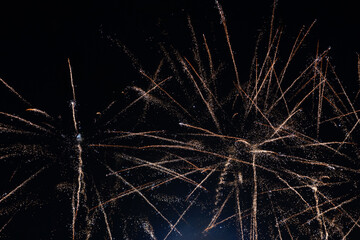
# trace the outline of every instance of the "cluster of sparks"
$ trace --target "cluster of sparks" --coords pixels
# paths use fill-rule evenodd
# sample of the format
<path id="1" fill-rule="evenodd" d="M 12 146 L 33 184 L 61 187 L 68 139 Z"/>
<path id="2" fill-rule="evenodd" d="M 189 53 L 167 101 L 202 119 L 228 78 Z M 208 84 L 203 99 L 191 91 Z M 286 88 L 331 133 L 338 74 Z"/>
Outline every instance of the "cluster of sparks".
<path id="1" fill-rule="evenodd" d="M 240 80 L 239 69 L 231 44 L 224 13 L 220 4 L 216 1 L 228 50 L 233 80 L 223 90 L 217 87 L 218 82 L 230 81 L 223 78 L 224 67 L 216 65 L 204 34 L 200 45 L 190 19 L 188 20 L 193 40 L 193 61 L 172 48 L 161 47 L 164 56 L 152 77 L 139 67 L 139 73 L 150 83 L 147 89 L 135 86 L 131 88 L 138 96 L 104 125 L 139 104 L 146 104 L 145 110 L 151 114 L 152 108 L 163 110 L 164 116 L 172 122 L 177 122 L 177 126 L 168 125 L 161 131 L 150 129 L 144 132 L 105 130 L 101 137 L 83 138 L 78 122 L 74 81 L 69 60 L 70 78 L 73 98 L 70 104 L 72 116 L 73 130 L 72 135 L 59 138 L 71 154 L 66 168 L 72 169 L 70 234 L 72 239 L 90 239 L 97 234 L 92 226 L 100 219 L 108 239 L 114 239 L 116 217 L 123 216 L 122 239 L 135 239 L 128 226 L 137 223 L 147 237 L 153 239 L 181 236 L 181 225 L 201 201 L 212 199 L 212 203 L 206 203 L 210 218 L 202 230 L 205 235 L 220 226 L 233 224 L 237 231 L 237 239 L 295 239 L 300 236 L 316 239 L 346 238 L 356 229 L 360 228 L 359 189 L 359 150 L 356 136 L 360 122 L 357 106 L 358 94 L 351 100 L 328 58 L 329 48 L 321 52 L 318 45 L 313 60 L 301 69 L 297 76 L 290 76 L 289 72 L 297 53 L 314 25 L 301 29 L 286 60 L 281 62 L 279 57 L 282 35 L 282 28 L 275 29 L 273 11 L 267 47 L 262 57 L 255 53 L 252 72 L 248 81 Z M 56 158 L 49 147 L 35 143 L 33 148 L 27 148 L 27 141 L 20 140 L 44 135 L 47 140 L 60 132 L 50 123 L 55 119 L 44 111 L 33 107 L 27 100 L 6 82 L 0 78 L 1 83 L 22 102 L 28 106 L 27 111 L 49 121 L 36 122 L 10 113 L 1 112 L 0 132 L 4 137 L 13 136 L 18 142 L 1 144 L 0 160 L 6 162 L 30 156 L 41 162 L 29 177 L 17 177 L 23 180 L 0 197 L 0 214 L 8 218 L 0 228 L 0 234 L 6 234 L 6 229 L 16 217 L 17 211 L 6 210 L 21 191 L 26 191 L 27 185 L 49 168 Z M 146 205 L 146 211 L 136 218 L 132 211 L 120 213 L 119 209 L 128 208 L 119 201 L 137 195 L 140 206 Z M 173 196 L 166 192 L 171 184 L 190 187 L 185 196 Z M 157 234 L 156 227 L 149 218 L 154 214 L 169 227 L 166 234 Z M 93 166 L 102 166 L 101 174 L 103 179 L 116 178 L 98 187 L 99 181 L 90 173 L 98 171 Z M 111 157 L 106 159 L 105 154 L 88 160 L 90 153 L 108 152 Z M 176 209 L 176 217 L 168 211 L 169 204 Z M 17 173 L 17 168 L 10 176 L 9 184 Z M 163 185 L 165 194 L 157 195 Z M 152 154 L 156 157 L 149 160 L 146 154 Z M 42 158 L 53 159 L 43 164 Z M 170 89 L 182 89 L 175 92 Z"/>

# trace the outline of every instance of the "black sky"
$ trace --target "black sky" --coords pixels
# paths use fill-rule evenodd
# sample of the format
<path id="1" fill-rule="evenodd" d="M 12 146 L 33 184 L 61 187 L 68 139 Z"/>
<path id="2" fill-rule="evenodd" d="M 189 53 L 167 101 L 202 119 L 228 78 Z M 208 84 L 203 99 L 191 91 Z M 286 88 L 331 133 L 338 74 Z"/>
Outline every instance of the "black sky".
<path id="1" fill-rule="evenodd" d="M 188 14 L 192 19 L 196 31 L 222 38 L 223 34 L 214 1 L 209 0 L 189 1 L 191 0 L 171 1 L 158 0 L 154 1 L 126 1 L 106 0 L 104 1 L 74 1 L 24 2 L 12 1 L 8 4 L 1 3 L 0 26 L 1 31 L 0 46 L 0 76 L 14 86 L 21 93 L 27 92 L 25 97 L 34 99 L 38 96 L 43 96 L 37 103 L 41 104 L 45 99 L 54 98 L 50 102 L 65 95 L 65 99 L 69 99 L 67 80 L 67 57 L 71 60 L 74 70 L 74 76 L 80 91 L 89 96 L 110 96 L 104 100 L 108 102 L 116 91 L 115 83 L 121 89 L 137 77 L 128 60 L 121 50 L 108 40 L 106 36 L 111 36 L 124 44 L 143 62 L 158 62 L 153 57 L 157 50 L 157 41 L 162 41 L 160 34 L 162 30 L 168 32 L 169 37 L 168 41 L 177 41 L 179 47 L 184 42 L 190 42 L 190 32 L 187 28 L 186 18 Z M 275 23 L 284 26 L 286 36 L 290 39 L 294 39 L 302 25 L 309 26 L 316 18 L 317 22 L 306 44 L 315 46 L 318 40 L 322 49 L 332 46 L 331 56 L 335 65 L 339 70 L 338 74 L 348 78 L 353 78 L 356 70 L 356 54 L 359 50 L 360 35 L 358 29 L 360 21 L 355 3 L 342 4 L 338 2 L 305 0 L 300 2 L 286 1 L 278 1 Z M 238 61 L 248 67 L 252 57 L 257 37 L 262 30 L 268 29 L 273 1 L 269 0 L 262 0 L 239 4 L 233 1 L 222 2 L 227 19 L 232 42 Z M 91 104 L 95 104 L 101 99 L 94 97 Z"/>

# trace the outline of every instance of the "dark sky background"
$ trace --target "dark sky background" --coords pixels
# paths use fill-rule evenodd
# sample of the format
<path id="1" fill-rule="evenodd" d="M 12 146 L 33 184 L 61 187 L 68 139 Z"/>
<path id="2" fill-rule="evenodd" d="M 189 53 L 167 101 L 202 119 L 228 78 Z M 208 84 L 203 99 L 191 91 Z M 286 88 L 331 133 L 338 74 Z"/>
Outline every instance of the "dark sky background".
<path id="1" fill-rule="evenodd" d="M 0 7 L 0 77 L 12 86 L 29 101 L 39 108 L 55 116 L 69 112 L 69 102 L 71 98 L 71 92 L 67 62 L 67 57 L 71 60 L 78 99 L 81 109 L 83 122 L 107 106 L 126 86 L 136 84 L 140 77 L 128 58 L 118 46 L 108 39 L 108 35 L 118 40 L 128 47 L 140 61 L 145 69 L 154 70 L 161 57 L 158 51 L 157 41 L 175 42 L 176 46 L 187 48 L 191 40 L 186 18 L 188 14 L 194 23 L 195 31 L 203 32 L 211 39 L 221 39 L 222 44 L 224 36 L 218 12 L 213 0 L 100 0 L 79 1 L 30 1 L 24 2 L 10 1 L 6 4 L 1 0 Z M 311 51 L 309 56 L 314 54 L 317 40 L 323 50 L 331 46 L 330 56 L 338 74 L 348 88 L 357 82 L 357 57 L 356 53 L 360 53 L 360 19 L 356 2 L 313 0 L 291 1 L 279 0 L 274 24 L 283 26 L 285 30 L 285 44 L 290 43 L 303 25 L 308 26 L 317 18 L 317 22 L 305 44 Z M 271 16 L 273 1 L 269 0 L 249 1 L 221 1 L 226 17 L 235 56 L 241 64 L 243 77 L 247 77 L 258 34 L 269 26 Z M 23 110 L 23 105 L 0 84 L 0 111 L 15 112 Z M 167 31 L 167 39 L 162 39 L 163 31 Z M 191 226 L 188 231 L 192 232 Z"/>
<path id="2" fill-rule="evenodd" d="M 162 40 L 161 31 L 167 31 L 170 38 L 165 41 L 176 43 L 181 48 L 183 42 L 190 43 L 190 32 L 187 28 L 186 15 L 191 16 L 196 31 L 205 33 L 208 37 L 223 38 L 223 30 L 220 25 L 220 19 L 213 0 L 192 1 L 188 0 L 171 1 L 159 0 L 151 1 L 135 0 L 131 1 L 105 0 L 103 1 L 50 1 L 46 2 L 32 1 L 22 2 L 17 1 L 1 2 L 0 27 L 1 32 L 0 43 L 0 76 L 36 105 L 45 108 L 53 107 L 50 112 L 55 114 L 62 103 L 70 99 L 67 64 L 67 57 L 71 60 L 74 71 L 74 76 L 79 96 L 84 95 L 83 99 L 79 98 L 78 101 L 93 106 L 97 111 L 106 105 L 123 87 L 136 80 L 139 76 L 133 69 L 130 62 L 121 49 L 108 40 L 106 36 L 111 36 L 124 44 L 139 58 L 145 69 L 147 64 L 152 70 L 159 60 L 157 42 Z M 318 40 L 322 49 L 332 46 L 330 55 L 339 75 L 345 78 L 356 78 L 356 53 L 360 51 L 359 17 L 355 3 L 343 3 L 328 1 L 315 1 L 305 0 L 300 2 L 279 1 L 275 22 L 285 27 L 285 36 L 290 40 L 294 39 L 302 25 L 308 26 L 317 18 L 317 22 L 305 45 L 311 45 L 314 52 Z M 222 2 L 227 20 L 235 55 L 240 64 L 245 64 L 241 71 L 246 77 L 254 51 L 255 43 L 260 31 L 268 28 L 273 1 L 269 0 L 257 0 L 238 5 L 233 1 Z M 53 105 L 56 101 L 59 105 Z"/>

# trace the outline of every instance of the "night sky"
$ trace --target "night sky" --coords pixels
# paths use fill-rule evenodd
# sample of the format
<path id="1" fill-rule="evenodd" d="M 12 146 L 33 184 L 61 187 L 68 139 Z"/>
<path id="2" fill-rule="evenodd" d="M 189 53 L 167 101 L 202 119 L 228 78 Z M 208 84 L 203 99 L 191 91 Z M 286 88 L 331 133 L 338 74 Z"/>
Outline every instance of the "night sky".
<path id="1" fill-rule="evenodd" d="M 35 107 L 45 111 L 54 118 L 55 126 L 63 130 L 56 132 L 63 137 L 73 134 L 70 103 L 72 96 L 69 73 L 68 58 L 71 63 L 77 100 L 77 116 L 81 124 L 80 132 L 88 144 L 106 139 L 98 132 L 108 128 L 96 127 L 104 122 L 97 122 L 97 113 L 102 111 L 114 100 L 120 102 L 104 117 L 106 121 L 134 99 L 132 94 L 126 95 L 129 86 L 147 87 L 148 81 L 139 72 L 139 68 L 153 74 L 163 56 L 158 44 L 173 46 L 184 56 L 192 57 L 191 32 L 187 23 L 189 15 L 197 35 L 205 34 L 210 47 L 219 55 L 228 57 L 225 35 L 215 1 L 209 0 L 156 0 L 152 1 L 138 0 L 67 1 L 36 1 L 0 3 L 0 77 Z M 283 38 L 280 44 L 284 49 L 282 53 L 286 55 L 302 26 L 308 27 L 316 20 L 315 24 L 301 48 L 300 58 L 308 65 L 312 60 L 318 43 L 321 51 L 331 47 L 328 56 L 345 88 L 353 97 L 358 91 L 357 53 L 360 53 L 360 17 L 356 3 L 316 0 L 291 1 L 279 0 L 276 7 L 274 25 L 283 28 Z M 56 179 L 72 179 L 71 174 L 65 172 L 73 167 L 62 162 L 57 165 L 66 167 L 57 175 L 45 174 L 4 205 L 0 205 L 0 239 L 71 239 L 70 223 L 60 219 L 71 219 L 70 198 L 69 193 L 50 198 L 46 193 L 52 193 L 51 184 L 59 184 Z M 220 1 L 226 17 L 230 38 L 239 70 L 240 79 L 248 79 L 259 33 L 267 36 L 272 14 L 273 0 L 257 0 L 239 4 L 235 1 Z M 192 213 L 185 217 L 186 224 L 181 225 L 182 238 L 174 232 L 168 239 L 172 240 L 221 239 L 239 239 L 239 230 L 229 223 L 209 231 L 205 236 L 201 233 L 213 216 L 202 203 L 209 200 L 206 196 L 200 195 Z M 125 238 L 124 227 L 117 218 L 134 218 L 139 211 L 141 217 L 133 222 L 140 224 L 143 219 L 153 224 L 158 239 L 163 239 L 169 230 L 168 226 L 143 205 L 139 208 L 130 198 L 122 202 L 122 208 L 136 208 L 122 212 L 111 219 L 113 229 L 113 239 L 152 239 L 138 232 Z M 168 116 L 161 110 L 147 113 L 148 122 L 131 125 L 142 117 L 143 106 L 137 106 L 111 125 L 109 130 L 120 130 L 118 126 L 126 131 L 141 131 L 171 129 L 173 122 L 185 119 Z M 49 143 L 55 146 L 48 158 L 62 159 L 75 153 L 69 150 L 74 142 L 59 142 L 50 136 L 43 138 L 17 135 L 13 137 L 0 131 L 0 144 L 3 149 L 16 142 L 42 144 Z M 20 116 L 29 107 L 0 83 L 0 111 Z M 0 166 L 2 194 L 10 191 L 7 180 L 17 166 L 8 161 L 27 161 L 20 157 L 4 161 Z M 159 194 L 177 195 L 188 194 L 190 187 L 181 185 L 180 181 L 161 190 Z M 108 239 L 105 225 L 100 224 L 91 239 Z M 93 154 L 85 148 L 85 155 L 92 159 L 100 159 L 115 152 L 105 153 L 100 149 Z M 23 209 L 24 214 L 18 212 L 6 227 L 2 228 L 13 214 L 12 210 L 5 211 L 3 206 Z M 124 154 L 134 154 L 139 157 L 147 157 L 148 153 L 133 153 L 131 149 L 126 149 Z M 108 174 L 103 169 L 93 174 L 94 178 Z M 30 160 L 30 168 L 39 169 L 43 162 L 33 164 Z M 232 64 L 228 58 L 223 69 L 231 69 Z M 99 167 L 95 160 L 87 165 L 95 169 Z M 157 144 L 153 143 L 142 140 L 140 144 Z M 354 209 L 355 215 L 359 217 L 359 209 Z M 163 211 L 170 214 L 171 210 L 165 207 Z M 151 181 L 139 177 L 136 181 Z M 29 200 L 20 200 L 37 198 L 34 204 Z M 27 179 L 19 176 L 19 183 Z M 38 190 L 40 194 L 26 194 Z M 94 136 L 90 141 L 85 138 L 90 135 Z M 170 90 L 176 95 L 177 87 Z M 132 138 L 129 143 L 139 144 Z M 130 52 L 131 56 L 125 52 L 123 46 Z M 348 239 L 356 239 L 355 233 Z M 93 189 L 89 194 L 97 195 Z M 21 170 L 26 165 L 19 164 Z M 146 171 L 138 174 L 150 174 Z M 164 203 L 158 203 L 159 209 Z M 354 164 L 359 169 L 359 162 Z M 87 239 L 83 236 L 76 239 Z M 303 236 L 298 239 L 309 239 Z"/>
<path id="2" fill-rule="evenodd" d="M 66 94 L 67 58 L 73 63 L 74 76 L 79 87 L 79 93 L 94 97 L 91 104 L 104 104 L 97 96 L 109 95 L 105 102 L 109 101 L 113 92 L 127 85 L 126 81 L 134 81 L 137 76 L 129 61 L 119 48 L 106 39 L 108 35 L 125 44 L 142 62 L 158 62 L 150 59 L 158 52 L 157 41 L 163 41 L 162 31 L 168 32 L 168 41 L 176 42 L 176 46 L 184 45 L 191 32 L 187 29 L 186 16 L 190 15 L 197 31 L 220 38 L 223 33 L 219 26 L 220 20 L 213 1 L 158 1 L 88 1 L 20 2 L 12 1 L 8 4 L 2 4 L 0 24 L 1 31 L 0 66 L 1 77 L 12 83 L 19 92 L 25 91 L 36 96 L 43 95 L 43 99 L 36 104 L 61 102 L 60 97 Z M 330 55 L 341 76 L 352 77 L 356 67 L 356 55 L 359 51 L 359 34 L 357 30 L 360 21 L 354 5 L 327 1 L 303 1 L 299 3 L 279 1 L 275 21 L 284 27 L 286 37 L 291 40 L 295 38 L 302 25 L 309 26 L 316 18 L 317 22 L 306 44 L 315 47 L 318 40 L 323 49 L 332 46 Z M 273 1 L 251 1 L 251 3 L 241 4 L 226 2 L 223 7 L 226 14 L 231 40 L 239 60 L 248 67 L 254 52 L 255 43 L 260 32 L 269 27 Z M 113 87 L 114 81 L 119 87 Z M 29 95 L 28 99 L 35 99 Z"/>

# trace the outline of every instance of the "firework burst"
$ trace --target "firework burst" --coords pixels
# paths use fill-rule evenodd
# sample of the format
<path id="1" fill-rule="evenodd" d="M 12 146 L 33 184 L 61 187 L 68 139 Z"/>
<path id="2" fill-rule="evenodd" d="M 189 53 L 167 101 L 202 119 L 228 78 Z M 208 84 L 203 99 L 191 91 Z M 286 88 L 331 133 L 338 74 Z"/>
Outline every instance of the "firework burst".
<path id="1" fill-rule="evenodd" d="M 321 50 L 319 46 L 315 47 L 313 56 L 305 64 L 301 63 L 302 55 L 300 49 L 315 23 L 301 29 L 291 48 L 283 49 L 280 42 L 284 39 L 282 29 L 274 27 L 275 6 L 273 13 L 267 42 L 259 41 L 248 82 L 241 79 L 239 67 L 232 47 L 224 13 L 220 4 L 216 1 L 220 16 L 228 52 L 227 64 L 218 64 L 204 34 L 199 38 L 189 18 L 188 23 L 192 38 L 192 58 L 170 46 L 160 45 L 164 57 L 158 75 L 173 75 L 172 79 L 163 85 L 149 76 L 141 69 L 140 74 L 157 88 L 156 92 L 148 93 L 147 103 L 168 116 L 170 126 L 167 131 L 168 138 L 163 137 L 163 143 L 146 146 L 157 149 L 168 149 L 177 154 L 188 158 L 191 162 L 187 167 L 191 177 L 200 184 L 191 189 L 185 198 L 192 203 L 192 197 L 203 187 L 213 199 L 208 224 L 202 231 L 209 234 L 218 227 L 229 226 L 232 221 L 237 227 L 238 239 L 292 239 L 297 238 L 320 239 L 347 238 L 359 225 L 359 160 L 357 138 L 355 133 L 358 129 L 359 120 L 356 100 L 351 100 L 328 57 L 330 49 Z M 141 95 L 150 91 L 138 88 L 133 89 Z M 287 57 L 281 58 L 283 52 L 287 53 Z M 180 218 L 188 212 L 187 207 Z"/>
<path id="2" fill-rule="evenodd" d="M 71 124 L 66 128 L 66 122 L 51 116 L 46 112 L 35 107 L 5 81 L 0 79 L 1 83 L 27 107 L 22 116 L 1 111 L 0 133 L 1 137 L 0 154 L 2 174 L 1 179 L 3 184 L 1 188 L 2 194 L 0 200 L 2 222 L 1 233 L 4 238 L 22 238 L 23 234 L 29 234 L 35 238 L 48 238 L 93 239 L 102 238 L 113 239 L 114 234 L 130 239 L 141 238 L 149 235 L 151 239 L 156 239 L 151 221 L 166 223 L 171 230 L 179 232 L 166 216 L 172 211 L 171 206 L 177 199 L 172 200 L 164 194 L 160 195 L 156 190 L 163 187 L 168 188 L 168 184 L 176 180 L 189 182 L 196 186 L 198 184 L 180 172 L 167 167 L 186 160 L 173 154 L 164 154 L 159 151 L 146 150 L 149 139 L 153 145 L 157 140 L 158 131 L 135 131 L 134 126 L 141 128 L 137 122 L 137 117 L 129 116 L 128 111 L 139 99 L 133 100 L 120 111 L 117 111 L 117 101 L 112 102 L 103 112 L 98 112 L 95 123 L 83 130 L 78 119 L 76 92 L 71 67 L 69 60 L 70 79 L 72 94 L 70 105 Z M 19 225 L 23 225 L 23 231 L 14 232 Z M 35 224 L 31 221 L 32 216 L 38 219 Z"/>

